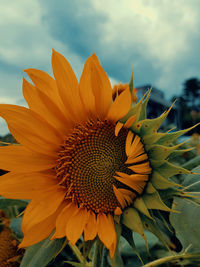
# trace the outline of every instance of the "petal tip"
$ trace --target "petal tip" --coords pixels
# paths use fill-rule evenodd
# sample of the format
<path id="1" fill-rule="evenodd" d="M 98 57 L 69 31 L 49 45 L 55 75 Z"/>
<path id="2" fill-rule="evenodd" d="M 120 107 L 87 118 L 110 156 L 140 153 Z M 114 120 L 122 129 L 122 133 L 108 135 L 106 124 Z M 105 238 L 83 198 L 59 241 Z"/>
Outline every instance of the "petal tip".
<path id="1" fill-rule="evenodd" d="M 96 54 L 93 52 L 91 56 L 89 58 L 95 63 L 99 65 L 100 65 L 100 62 Z"/>
<path id="2" fill-rule="evenodd" d="M 52 54 L 55 53 L 56 53 L 56 51 L 53 47 L 52 49 Z"/>

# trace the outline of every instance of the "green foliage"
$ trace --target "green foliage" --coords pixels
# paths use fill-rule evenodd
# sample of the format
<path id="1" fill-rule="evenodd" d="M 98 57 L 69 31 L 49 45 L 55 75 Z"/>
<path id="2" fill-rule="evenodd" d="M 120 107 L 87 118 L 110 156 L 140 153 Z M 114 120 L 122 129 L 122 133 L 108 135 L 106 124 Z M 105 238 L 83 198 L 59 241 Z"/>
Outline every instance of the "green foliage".
<path id="1" fill-rule="evenodd" d="M 7 209 L 8 207 L 15 206 L 26 207 L 27 203 L 27 201 L 23 200 L 7 199 L 3 197 L 0 197 L 0 209 Z"/>
<path id="2" fill-rule="evenodd" d="M 200 156 L 197 156 L 188 161 L 183 165 L 183 167 L 189 170 L 193 169 L 194 168 L 199 165 L 200 165 Z M 193 177 L 192 179 L 195 179 L 191 174 L 187 179 L 188 180 L 184 179 L 187 181 L 191 179 L 191 178 L 189 177 Z"/>
<path id="3" fill-rule="evenodd" d="M 22 261 L 20 265 L 20 267 L 45 267 L 50 261 L 56 257 L 62 248 L 65 242 L 65 238 L 59 239 L 51 240 L 48 238 L 28 248 L 26 251 Z"/>
<path id="4" fill-rule="evenodd" d="M 190 251 L 195 252 L 200 252 L 200 230 L 199 232 L 200 226 L 200 202 L 196 203 L 190 199 L 183 199 L 175 196 L 173 205 L 176 210 L 180 211 L 180 214 L 170 213 L 170 219 L 171 223 L 175 230 L 177 236 L 181 243 L 184 251 L 190 245 Z M 198 198 L 196 199 L 200 201 L 200 175 L 194 174 L 190 174 L 192 175 L 185 176 L 183 183 L 184 186 L 186 186 L 186 191 L 188 191 L 192 194 Z M 198 167 L 194 169 L 193 168 L 193 172 L 200 172 L 200 167 Z M 199 194 L 195 194 L 198 192 Z"/>
<path id="5" fill-rule="evenodd" d="M 0 141 L 8 143 L 16 143 L 16 141 L 12 135 L 10 134 L 6 134 L 8 135 L 2 136 L 4 137 L 0 136 Z M 1 142 L 0 144 L 1 146 Z"/>
<path id="6" fill-rule="evenodd" d="M 22 238 L 23 236 L 21 229 L 22 218 L 15 218 L 11 220 L 11 222 L 10 227 L 15 234 L 18 238 Z"/>

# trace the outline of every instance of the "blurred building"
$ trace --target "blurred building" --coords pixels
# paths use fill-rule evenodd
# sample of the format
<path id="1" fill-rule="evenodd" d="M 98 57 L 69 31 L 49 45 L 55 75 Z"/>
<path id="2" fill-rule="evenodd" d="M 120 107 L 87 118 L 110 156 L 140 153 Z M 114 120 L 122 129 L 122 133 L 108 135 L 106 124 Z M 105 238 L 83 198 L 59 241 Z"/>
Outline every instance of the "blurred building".
<path id="1" fill-rule="evenodd" d="M 151 119 L 159 116 L 170 107 L 172 103 L 166 100 L 163 92 L 160 90 L 148 84 L 140 87 L 136 87 L 137 91 L 137 95 L 138 99 L 142 99 L 140 98 L 146 93 L 148 89 L 152 88 L 152 89 L 149 101 L 147 108 L 147 118 Z M 165 121 L 164 120 L 163 126 L 169 128 L 176 127 L 179 125 L 178 120 L 178 114 L 176 106 L 173 106 L 173 107 Z"/>

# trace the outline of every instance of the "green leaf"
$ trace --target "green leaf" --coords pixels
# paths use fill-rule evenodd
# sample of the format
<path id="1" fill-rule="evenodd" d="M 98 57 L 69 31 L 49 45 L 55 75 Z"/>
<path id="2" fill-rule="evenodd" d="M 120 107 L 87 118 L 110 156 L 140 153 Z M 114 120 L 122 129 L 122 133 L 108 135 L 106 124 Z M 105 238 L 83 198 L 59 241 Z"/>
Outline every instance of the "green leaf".
<path id="1" fill-rule="evenodd" d="M 143 136 L 143 137 L 142 139 L 144 144 L 147 145 L 155 144 L 156 142 L 157 141 L 162 137 L 165 135 L 169 134 L 167 133 L 163 133 L 157 132 L 152 134 L 151 134 Z"/>
<path id="2" fill-rule="evenodd" d="M 140 115 L 139 120 L 143 120 L 146 119 L 146 111 L 148 102 L 150 97 L 151 91 L 151 90 L 150 88 L 147 92 L 147 96 L 146 97 L 142 103 L 142 106 Z"/>
<path id="3" fill-rule="evenodd" d="M 117 247 L 115 253 L 115 255 L 113 259 L 112 260 L 112 267 L 124 267 L 124 265 L 123 261 L 121 257 L 121 254 L 120 254 L 118 246 Z"/>
<path id="4" fill-rule="evenodd" d="M 55 258 L 60 251 L 64 244 L 65 240 L 65 238 L 59 239 L 51 240 L 48 238 L 32 246 L 27 249 L 20 265 L 20 267 L 44 267 L 54 258 Z"/>
<path id="5" fill-rule="evenodd" d="M 197 174 L 184 175 L 182 176 L 184 179 L 182 185 L 186 187 L 186 191 L 195 192 L 200 192 L 200 166 L 194 169 L 192 169 L 192 172 L 197 173 L 199 173 L 199 175 Z"/>
<path id="6" fill-rule="evenodd" d="M 178 131 L 177 132 L 173 132 L 166 134 L 168 135 L 162 135 L 164 136 L 160 138 L 157 142 L 157 144 L 168 145 L 175 141 L 176 139 L 186 133 L 191 130 L 198 125 L 195 125 L 187 129 Z"/>
<path id="7" fill-rule="evenodd" d="M 14 233 L 15 233 L 18 238 L 22 238 L 23 236 L 21 229 L 22 218 L 15 218 L 11 220 L 10 228 L 11 228 Z"/>
<path id="8" fill-rule="evenodd" d="M 143 224 L 145 230 L 149 231 L 155 235 L 167 248 L 167 244 L 162 232 L 161 231 L 158 224 L 147 217 L 145 215 L 141 215 L 142 220 Z"/>
<path id="9" fill-rule="evenodd" d="M 141 121 L 140 135 L 142 136 L 149 135 L 155 133 L 159 128 L 168 115 L 173 105 L 168 109 L 168 110 L 164 112 L 158 117 L 154 119 L 146 119 Z"/>
<path id="10" fill-rule="evenodd" d="M 131 79 L 129 83 L 129 89 L 131 93 L 131 96 L 133 91 L 134 86 L 133 81 L 133 70 L 132 72 Z"/>
<path id="11" fill-rule="evenodd" d="M 190 251 L 195 252 L 200 252 L 200 230 L 199 232 L 200 226 L 200 206 L 185 199 L 179 197 L 175 197 L 174 200 L 173 206 L 176 210 L 180 211 L 180 214 L 170 214 L 170 221 L 175 230 L 177 238 L 179 239 L 184 249 L 186 249 L 191 243 Z M 186 176 L 184 180 L 183 185 L 187 187 L 185 191 L 196 192 L 200 192 L 200 175 L 191 174 Z M 195 172 L 200 172 L 200 167 L 199 167 L 191 170 Z"/>
<path id="12" fill-rule="evenodd" d="M 145 204 L 143 199 L 142 198 L 138 196 L 134 201 L 134 202 L 133 204 L 136 209 L 145 215 L 153 220 L 153 219 L 150 214 L 148 209 Z"/>
<path id="13" fill-rule="evenodd" d="M 25 207 L 27 206 L 27 201 L 23 200 L 7 199 L 3 197 L 0 197 L 0 209 L 4 209 L 10 206 L 14 206 Z"/>
<path id="14" fill-rule="evenodd" d="M 139 252 L 140 250 L 140 253 L 145 252 L 147 252 L 146 244 L 145 244 L 144 240 L 139 234 L 135 233 L 133 233 L 134 237 L 134 241 Z M 153 233 L 146 231 L 145 230 L 145 234 L 147 239 L 149 249 L 153 248 L 154 245 L 158 244 L 158 239 Z"/>
<path id="15" fill-rule="evenodd" d="M 163 161 L 165 162 L 155 170 L 161 175 L 166 178 L 169 178 L 174 175 L 181 174 L 190 174 L 191 172 L 179 166 L 173 164 L 167 161 Z"/>
<path id="16" fill-rule="evenodd" d="M 197 156 L 188 161 L 183 165 L 183 168 L 190 170 L 198 166 L 199 164 L 200 166 L 200 156 Z"/>
<path id="17" fill-rule="evenodd" d="M 137 256 L 143 265 L 143 263 L 142 259 L 138 251 L 137 250 L 135 243 L 133 239 L 133 235 L 131 230 L 125 226 L 123 226 L 122 229 L 122 235 L 124 239 L 128 242 L 132 249 L 131 250 L 131 255 L 133 251 Z M 129 248 L 128 250 L 127 246 L 128 245 L 123 242 L 123 239 L 121 239 L 121 246 L 122 252 L 124 247 L 125 247 L 124 251 L 128 252 Z"/>
<path id="18" fill-rule="evenodd" d="M 167 189 L 173 187 L 178 185 L 176 184 L 172 181 L 165 178 L 157 172 L 155 171 L 153 171 L 151 179 L 151 181 L 153 185 L 156 189 Z"/>
<path id="19" fill-rule="evenodd" d="M 153 209 L 167 211 L 172 211 L 169 207 L 168 208 L 162 200 L 158 192 L 155 193 L 151 194 L 144 194 L 144 196 L 142 198 L 145 204 L 148 209 L 149 211 L 149 209 Z"/>
<path id="20" fill-rule="evenodd" d="M 141 235 L 144 239 L 146 242 L 146 236 L 145 238 L 144 231 L 142 221 L 139 214 L 137 210 L 133 208 L 128 208 L 124 211 L 122 219 L 122 223 L 127 227 Z"/>
<path id="21" fill-rule="evenodd" d="M 120 254 L 118 245 L 119 245 L 120 238 L 122 230 L 121 224 L 119 224 L 115 222 L 115 228 L 117 236 L 117 242 L 115 254 L 112 260 L 112 267 L 122 267 L 124 266 L 123 261 Z"/>

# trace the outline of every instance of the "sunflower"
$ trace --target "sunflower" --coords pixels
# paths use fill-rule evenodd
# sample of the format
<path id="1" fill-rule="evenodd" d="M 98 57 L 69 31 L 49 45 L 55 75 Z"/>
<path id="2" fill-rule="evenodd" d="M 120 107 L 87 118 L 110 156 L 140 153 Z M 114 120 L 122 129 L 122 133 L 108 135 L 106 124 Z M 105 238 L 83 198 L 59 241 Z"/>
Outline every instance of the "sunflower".
<path id="1" fill-rule="evenodd" d="M 60 54 L 53 50 L 52 59 L 52 68 L 55 79 L 42 71 L 34 69 L 25 70 L 34 84 L 23 79 L 23 94 L 29 108 L 14 105 L 0 104 L 0 114 L 7 122 L 10 131 L 19 144 L 0 147 L 0 168 L 9 171 L 0 178 L 0 193 L 3 197 L 18 199 L 31 199 L 24 213 L 22 225 L 24 237 L 19 247 L 28 247 L 46 238 L 51 234 L 52 239 L 66 237 L 74 246 L 82 235 L 85 241 L 99 239 L 109 251 L 112 259 L 115 253 L 118 240 L 115 228 L 116 223 L 139 233 L 145 238 L 144 231 L 143 218 L 153 219 L 150 210 L 157 210 L 172 211 L 164 204 L 158 192 L 177 185 L 168 179 L 175 174 L 191 172 L 168 162 L 171 154 L 181 153 L 176 149 L 181 145 L 169 146 L 172 142 L 188 130 L 170 133 L 162 133 L 156 132 L 169 112 L 165 112 L 158 118 L 150 120 L 145 118 L 145 112 L 150 92 L 145 95 L 138 103 L 133 105 L 133 86 L 128 86 L 112 100 L 112 91 L 110 82 L 98 59 L 95 54 L 89 57 L 85 63 L 79 83 L 68 61 Z"/>
<path id="2" fill-rule="evenodd" d="M 128 83 L 124 84 L 120 83 L 116 85 L 115 84 L 112 90 L 112 96 L 114 102 L 115 98 L 128 88 L 129 88 L 129 84 Z M 137 95 L 136 97 L 137 89 L 135 88 L 134 87 L 131 91 L 132 95 L 132 99 L 133 103 L 136 103 L 137 101 Z"/>

